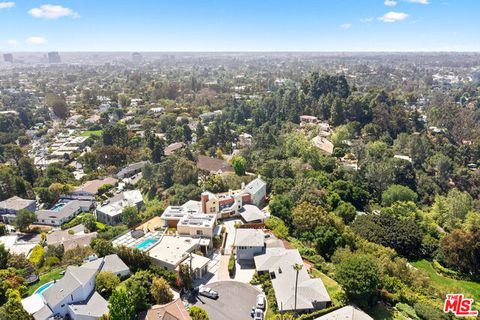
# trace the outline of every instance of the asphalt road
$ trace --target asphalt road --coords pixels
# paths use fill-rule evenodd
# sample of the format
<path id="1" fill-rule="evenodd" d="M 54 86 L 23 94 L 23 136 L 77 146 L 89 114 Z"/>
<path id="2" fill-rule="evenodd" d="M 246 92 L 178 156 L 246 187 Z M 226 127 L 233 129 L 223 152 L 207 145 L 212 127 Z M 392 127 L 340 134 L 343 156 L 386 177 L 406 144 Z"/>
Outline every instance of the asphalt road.
<path id="1" fill-rule="evenodd" d="M 188 300 L 193 305 L 198 306 L 207 311 L 208 315 L 211 320 L 253 320 L 250 316 L 251 308 L 255 305 L 257 295 L 261 293 L 251 285 L 234 281 L 223 281 L 209 284 L 207 286 L 217 291 L 219 295 L 218 299 L 214 300 L 203 296 L 196 296 Z"/>

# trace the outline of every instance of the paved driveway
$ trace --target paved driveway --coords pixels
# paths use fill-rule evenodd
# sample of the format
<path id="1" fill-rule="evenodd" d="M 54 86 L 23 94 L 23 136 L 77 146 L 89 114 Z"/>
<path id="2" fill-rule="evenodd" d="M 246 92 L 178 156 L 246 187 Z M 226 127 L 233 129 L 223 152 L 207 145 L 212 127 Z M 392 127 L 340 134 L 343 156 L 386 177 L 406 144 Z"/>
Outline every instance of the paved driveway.
<path id="1" fill-rule="evenodd" d="M 202 296 L 193 297 L 189 299 L 189 303 L 200 307 L 207 311 L 210 320 L 251 320 L 250 314 L 251 308 L 256 304 L 256 296 L 261 293 L 258 289 L 248 284 L 232 281 L 220 281 L 222 282 L 211 283 L 207 286 L 215 290 L 219 293 L 219 298 L 215 300 Z"/>

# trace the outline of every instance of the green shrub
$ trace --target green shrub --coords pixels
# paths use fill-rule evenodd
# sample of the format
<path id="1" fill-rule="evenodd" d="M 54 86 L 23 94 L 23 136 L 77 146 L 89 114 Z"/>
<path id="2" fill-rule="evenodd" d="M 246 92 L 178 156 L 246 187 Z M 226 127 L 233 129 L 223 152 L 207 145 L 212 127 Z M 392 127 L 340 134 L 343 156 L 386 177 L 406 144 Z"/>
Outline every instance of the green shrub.
<path id="1" fill-rule="evenodd" d="M 448 319 L 448 316 L 444 313 L 440 309 L 435 307 L 429 303 L 425 301 L 421 302 L 419 302 L 415 303 L 414 308 L 414 309 L 419 318 L 423 320 L 441 320 Z"/>
<path id="2" fill-rule="evenodd" d="M 42 246 L 40 245 L 36 245 L 33 249 L 29 258 L 29 261 L 36 265 L 38 265 L 44 253 L 44 250 Z"/>
<path id="3" fill-rule="evenodd" d="M 407 304 L 403 303 L 397 303 L 395 307 L 400 313 L 410 319 L 417 320 L 419 319 L 414 309 L 414 308 Z"/>
<path id="4" fill-rule="evenodd" d="M 231 254 L 229 260 L 228 266 L 228 270 L 230 277 L 233 277 L 235 273 L 235 266 L 236 266 L 235 262 L 235 258 L 233 254 Z"/>
<path id="5" fill-rule="evenodd" d="M 446 276 L 452 277 L 454 278 L 458 278 L 459 275 L 458 272 L 451 270 L 442 266 L 437 260 L 433 260 L 433 266 L 436 271 Z"/>

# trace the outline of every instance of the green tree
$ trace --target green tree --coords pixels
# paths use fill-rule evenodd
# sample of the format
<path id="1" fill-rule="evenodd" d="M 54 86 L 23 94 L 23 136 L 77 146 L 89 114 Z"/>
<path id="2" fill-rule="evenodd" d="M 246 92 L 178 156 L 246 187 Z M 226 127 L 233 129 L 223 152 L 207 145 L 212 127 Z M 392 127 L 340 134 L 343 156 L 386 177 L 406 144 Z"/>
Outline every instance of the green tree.
<path id="1" fill-rule="evenodd" d="M 151 294 L 157 304 L 164 304 L 172 301 L 173 299 L 173 294 L 169 285 L 164 278 L 160 277 L 154 277 L 152 281 Z"/>
<path id="2" fill-rule="evenodd" d="M 140 219 L 138 215 L 138 211 L 137 207 L 133 206 L 129 206 L 129 207 L 124 208 L 122 212 L 122 223 L 126 225 L 130 228 L 140 222 Z"/>
<path id="3" fill-rule="evenodd" d="M 97 229 L 96 220 L 93 214 L 89 213 L 87 213 L 83 215 L 81 219 L 82 223 L 86 229 L 90 232 L 92 232 L 96 230 Z"/>
<path id="4" fill-rule="evenodd" d="M 91 246 L 95 252 L 99 257 L 104 257 L 111 254 L 115 253 L 113 246 L 111 241 L 104 239 L 96 238 L 98 239 L 93 239 L 91 243 Z"/>
<path id="5" fill-rule="evenodd" d="M 3 243 L 0 243 L 0 269 L 5 269 L 9 260 L 10 255 L 8 250 L 5 247 Z"/>
<path id="6" fill-rule="evenodd" d="M 477 226 L 473 231 L 468 232 L 458 229 L 453 230 L 451 233 L 442 238 L 440 245 L 440 253 L 443 260 L 447 265 L 463 273 L 478 276 L 480 275 L 480 246 L 479 242 L 480 236 L 480 228 Z"/>
<path id="7" fill-rule="evenodd" d="M 24 231 L 28 229 L 29 225 L 36 221 L 35 213 L 27 210 L 22 209 L 17 212 L 15 222 L 16 227 L 22 231 Z"/>
<path id="8" fill-rule="evenodd" d="M 406 202 L 408 201 L 417 202 L 418 195 L 414 191 L 407 187 L 400 185 L 393 184 L 389 188 L 382 193 L 382 205 L 387 207 L 391 205 L 395 202 L 400 201 Z"/>
<path id="9" fill-rule="evenodd" d="M 140 280 L 138 275 L 130 278 L 124 282 L 126 290 L 131 296 L 134 305 L 136 309 L 136 312 L 140 312 L 146 310 L 150 307 L 149 300 L 150 300 L 149 293 L 151 285 L 151 275 L 150 280 L 145 282 Z"/>
<path id="10" fill-rule="evenodd" d="M 181 264 L 179 269 L 178 278 L 178 283 L 179 281 L 181 287 L 190 290 L 192 287 L 193 280 L 191 274 L 189 264 Z"/>
<path id="11" fill-rule="evenodd" d="M 34 318 L 27 312 L 26 312 L 21 303 L 21 297 L 19 291 L 10 289 L 7 292 L 7 301 L 0 309 L 0 320 L 20 320 L 18 319 L 26 320 L 30 320 Z"/>
<path id="12" fill-rule="evenodd" d="M 95 288 L 103 297 L 108 299 L 108 297 L 112 294 L 115 289 L 120 283 L 120 279 L 116 275 L 111 272 L 107 271 L 100 271 L 96 277 L 95 286 Z"/>
<path id="13" fill-rule="evenodd" d="M 329 260 L 336 249 L 336 248 L 342 244 L 342 240 L 341 236 L 338 231 L 334 227 L 328 226 L 320 226 L 315 229 L 315 247 L 318 253 L 324 257 L 325 259 Z"/>
<path id="14" fill-rule="evenodd" d="M 356 207 L 351 204 L 347 202 L 341 202 L 341 203 L 335 210 L 335 214 L 339 216 L 343 220 L 345 224 L 350 224 L 355 219 L 356 215 Z"/>
<path id="15" fill-rule="evenodd" d="M 196 184 L 198 180 L 198 171 L 195 163 L 191 161 L 184 158 L 179 158 L 175 163 L 173 173 L 173 182 L 181 185 Z"/>
<path id="16" fill-rule="evenodd" d="M 119 289 L 114 291 L 110 297 L 109 302 L 109 313 L 111 318 L 117 320 L 132 320 L 135 314 L 135 307 L 132 295 L 124 289 Z"/>
<path id="17" fill-rule="evenodd" d="M 375 261 L 371 256 L 362 254 L 352 254 L 349 256 L 336 266 L 336 279 L 343 287 L 348 297 L 357 302 L 361 305 L 365 306 L 368 302 L 372 301 L 376 294 L 377 289 L 380 283 L 380 271 Z"/>
<path id="18" fill-rule="evenodd" d="M 45 103 L 47 107 L 52 109 L 53 113 L 58 117 L 62 119 L 66 119 L 68 117 L 69 113 L 68 107 L 66 102 L 64 98 L 55 94 L 49 93 L 45 96 Z"/>
<path id="19" fill-rule="evenodd" d="M 232 165 L 237 175 L 241 176 L 245 175 L 246 169 L 246 160 L 244 157 L 237 155 L 232 158 Z"/>
<path id="20" fill-rule="evenodd" d="M 197 306 L 191 306 L 189 310 L 189 315 L 191 316 L 192 320 L 209 320 L 209 317 L 207 312 L 203 309 Z"/>

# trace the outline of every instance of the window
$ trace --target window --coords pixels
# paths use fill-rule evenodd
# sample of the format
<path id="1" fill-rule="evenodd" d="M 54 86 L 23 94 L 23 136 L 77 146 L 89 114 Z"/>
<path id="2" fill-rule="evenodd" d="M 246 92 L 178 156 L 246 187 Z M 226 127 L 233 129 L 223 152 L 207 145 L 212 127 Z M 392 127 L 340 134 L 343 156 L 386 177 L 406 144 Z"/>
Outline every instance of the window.
<path id="1" fill-rule="evenodd" d="M 196 233 L 198 235 L 203 235 L 203 231 L 201 230 L 197 230 Z"/>

